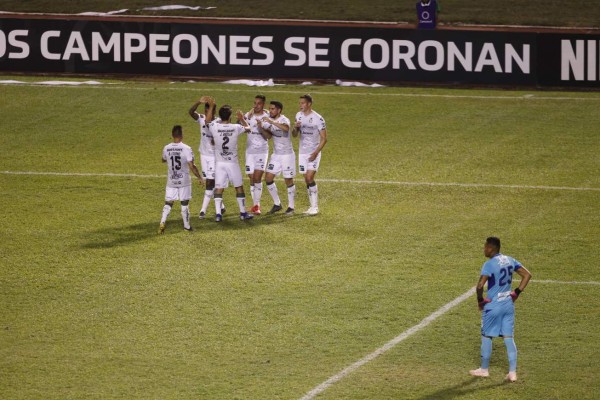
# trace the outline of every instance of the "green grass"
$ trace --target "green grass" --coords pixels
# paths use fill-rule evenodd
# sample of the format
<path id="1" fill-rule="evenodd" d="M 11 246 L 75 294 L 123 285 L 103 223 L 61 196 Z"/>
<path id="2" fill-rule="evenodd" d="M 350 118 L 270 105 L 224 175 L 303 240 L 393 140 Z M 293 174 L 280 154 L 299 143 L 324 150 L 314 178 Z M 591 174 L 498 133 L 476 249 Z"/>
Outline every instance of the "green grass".
<path id="1" fill-rule="evenodd" d="M 38 12 L 77 13 L 89 11 L 105 12 L 127 8 L 130 14 L 194 16 L 203 17 L 289 18 L 296 19 L 380 21 L 401 21 L 415 23 L 416 19 L 415 5 L 416 1 L 406 1 L 394 2 L 386 0 L 358 1 L 349 2 L 340 0 L 324 2 L 315 0 L 308 0 L 301 2 L 284 2 L 270 0 L 254 4 L 241 0 L 203 2 L 202 6 L 213 6 L 217 9 L 197 11 L 182 10 L 157 12 L 140 10 L 145 7 L 169 4 L 186 4 L 185 2 L 158 0 L 131 0 L 125 1 L 109 0 L 80 1 L 64 0 L 50 2 L 46 0 L 19 1 L 15 0 L 0 0 L 0 10 L 20 12 Z M 599 27 L 600 9 L 583 0 L 572 0 L 567 2 L 558 0 L 548 0 L 542 3 L 517 0 L 478 1 L 458 0 L 441 0 L 442 10 L 441 21 L 448 24 L 463 23 L 521 25 L 535 25 L 589 27 Z"/>
<path id="2" fill-rule="evenodd" d="M 493 233 L 504 239 L 505 252 L 525 263 L 536 279 L 599 281 L 600 191 L 590 191 L 320 182 L 321 214 L 315 218 L 262 216 L 246 224 L 235 219 L 232 189 L 224 194 L 230 212 L 222 223 L 194 219 L 192 235 L 182 231 L 178 205 L 173 210 L 164 237 L 156 234 L 164 193 L 164 178 L 143 177 L 0 175 L 0 191 L 4 206 L 0 235 L 0 399 L 175 398 L 246 399 L 299 398 L 310 389 L 415 324 L 474 285 L 482 262 L 482 241 Z M 318 177 L 334 179 L 534 185 L 600 188 L 599 94 L 595 93 L 556 93 L 389 88 L 371 89 L 311 87 L 316 109 L 326 117 L 330 136 Z M 514 385 L 501 384 L 507 366 L 503 344 L 495 343 L 490 380 L 472 381 L 467 373 L 479 360 L 479 316 L 472 298 L 396 347 L 328 389 L 322 398 L 478 399 L 482 398 L 557 399 L 597 397 L 600 333 L 596 330 L 600 287 L 533 283 L 517 303 L 517 335 L 520 381 Z M 115 82 L 114 86 L 80 87 L 0 86 L 0 171 L 38 171 L 164 175 L 159 155 L 173 124 L 183 124 L 188 144 L 197 149 L 197 128 L 186 112 L 195 99 L 206 93 L 245 111 L 258 91 L 283 102 L 287 116 L 295 115 L 297 97 L 307 88 L 294 86 L 260 89 L 214 84 Z M 195 186 L 191 209 L 196 216 L 203 190 Z M 307 197 L 299 182 L 298 209 L 307 208 Z M 271 207 L 271 198 L 263 192 L 263 209 Z"/>

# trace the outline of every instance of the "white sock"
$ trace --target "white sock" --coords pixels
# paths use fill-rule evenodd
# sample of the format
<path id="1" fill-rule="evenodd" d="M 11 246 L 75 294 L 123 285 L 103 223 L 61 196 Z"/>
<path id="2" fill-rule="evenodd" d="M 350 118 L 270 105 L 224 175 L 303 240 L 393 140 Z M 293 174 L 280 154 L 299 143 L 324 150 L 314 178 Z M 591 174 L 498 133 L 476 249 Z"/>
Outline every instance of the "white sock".
<path id="1" fill-rule="evenodd" d="M 257 204 L 255 202 L 255 188 L 254 183 L 251 182 L 250 185 L 251 199 L 252 197 L 253 204 Z"/>
<path id="2" fill-rule="evenodd" d="M 308 190 L 310 206 L 314 208 L 318 208 L 318 188 L 316 184 L 314 185 L 316 186 L 309 187 Z"/>
<path id="3" fill-rule="evenodd" d="M 189 210 L 189 206 L 185 205 L 186 206 L 182 205 L 181 208 L 181 213 L 183 220 L 184 227 L 185 229 L 189 229 L 190 227 L 189 217 L 190 215 Z"/>
<path id="4" fill-rule="evenodd" d="M 296 189 L 295 185 L 292 185 L 287 188 L 288 196 L 288 207 L 294 209 L 295 207 L 295 201 Z"/>
<path id="5" fill-rule="evenodd" d="M 281 205 L 281 202 L 278 193 L 277 188 L 275 183 L 274 182 L 272 183 L 267 185 L 267 188 L 270 194 L 273 199 L 275 205 Z"/>
<path id="6" fill-rule="evenodd" d="M 166 222 L 167 218 L 171 211 L 171 206 L 166 204 L 165 204 L 163 208 L 161 222 L 159 223 L 163 224 Z"/>
<path id="7" fill-rule="evenodd" d="M 215 196 L 214 199 L 215 204 L 216 214 L 221 214 L 223 200 L 221 196 Z"/>
<path id="8" fill-rule="evenodd" d="M 244 213 L 246 212 L 245 207 L 245 196 L 243 197 L 237 197 L 237 200 L 240 211 L 240 213 Z"/>
<path id="9" fill-rule="evenodd" d="M 213 198 L 214 194 L 214 190 L 205 190 L 205 191 L 201 212 L 206 213 L 207 209 L 211 199 Z"/>
<path id="10" fill-rule="evenodd" d="M 258 182 L 260 183 L 255 183 L 254 186 L 253 199 L 254 205 L 260 205 L 260 201 L 262 196 L 263 186 L 262 187 L 262 182 Z"/>

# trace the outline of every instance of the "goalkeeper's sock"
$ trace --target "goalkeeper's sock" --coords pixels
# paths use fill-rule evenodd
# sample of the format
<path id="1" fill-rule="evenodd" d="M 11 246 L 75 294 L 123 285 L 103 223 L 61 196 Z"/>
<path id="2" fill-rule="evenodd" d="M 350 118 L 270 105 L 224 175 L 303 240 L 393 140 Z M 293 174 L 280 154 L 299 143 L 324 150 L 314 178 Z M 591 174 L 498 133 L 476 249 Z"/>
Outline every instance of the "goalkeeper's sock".
<path id="1" fill-rule="evenodd" d="M 165 204 L 163 208 L 162 215 L 162 217 L 160 223 L 163 224 L 166 222 L 167 218 L 171 211 L 171 205 Z"/>
<path id="2" fill-rule="evenodd" d="M 189 206 L 187 205 L 181 205 L 181 213 L 183 221 L 184 227 L 184 228 L 189 230 L 190 228 L 189 216 L 190 216 L 189 210 Z"/>
<path id="3" fill-rule="evenodd" d="M 492 351 L 492 340 L 490 337 L 482 336 L 481 351 L 481 368 L 487 370 L 489 367 Z"/>
<path id="4" fill-rule="evenodd" d="M 509 372 L 516 372 L 517 364 L 517 350 L 516 345 L 514 341 L 514 338 L 510 337 L 511 338 L 504 338 L 504 342 L 507 350 L 508 359 L 509 363 Z"/>

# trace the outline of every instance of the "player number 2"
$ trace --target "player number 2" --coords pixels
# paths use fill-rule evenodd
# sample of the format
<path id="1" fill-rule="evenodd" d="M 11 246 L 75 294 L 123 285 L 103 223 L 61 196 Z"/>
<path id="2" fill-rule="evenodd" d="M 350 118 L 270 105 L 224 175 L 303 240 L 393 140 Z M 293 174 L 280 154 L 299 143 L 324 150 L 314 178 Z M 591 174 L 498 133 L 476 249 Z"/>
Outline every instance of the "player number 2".
<path id="1" fill-rule="evenodd" d="M 228 144 L 230 139 L 228 138 L 230 137 L 226 136 L 223 138 L 223 142 L 222 147 L 223 151 L 228 151 L 229 149 L 227 145 Z"/>
<path id="2" fill-rule="evenodd" d="M 172 156 L 170 157 L 172 170 L 180 170 L 181 168 L 181 156 Z"/>
<path id="3" fill-rule="evenodd" d="M 500 274 L 499 285 L 502 286 L 506 284 L 511 284 L 512 282 L 512 276 L 513 268 L 514 267 L 510 266 L 507 268 L 503 268 L 500 270 Z"/>

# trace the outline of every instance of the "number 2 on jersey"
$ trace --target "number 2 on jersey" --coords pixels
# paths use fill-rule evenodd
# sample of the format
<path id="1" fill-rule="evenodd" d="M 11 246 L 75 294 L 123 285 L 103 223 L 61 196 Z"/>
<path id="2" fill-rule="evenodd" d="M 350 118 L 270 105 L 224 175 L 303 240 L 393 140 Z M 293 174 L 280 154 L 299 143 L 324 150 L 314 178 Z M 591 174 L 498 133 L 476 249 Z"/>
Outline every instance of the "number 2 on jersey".
<path id="1" fill-rule="evenodd" d="M 229 149 L 230 148 L 226 145 L 229 143 L 230 138 L 227 136 L 226 135 L 223 139 L 223 143 L 222 146 L 223 151 L 228 151 Z"/>
<path id="2" fill-rule="evenodd" d="M 509 266 L 508 268 L 503 268 L 500 270 L 500 274 L 499 285 L 502 286 L 506 284 L 511 284 L 512 282 L 512 278 L 513 266 Z"/>

